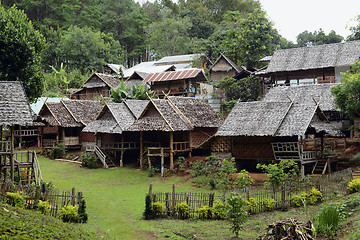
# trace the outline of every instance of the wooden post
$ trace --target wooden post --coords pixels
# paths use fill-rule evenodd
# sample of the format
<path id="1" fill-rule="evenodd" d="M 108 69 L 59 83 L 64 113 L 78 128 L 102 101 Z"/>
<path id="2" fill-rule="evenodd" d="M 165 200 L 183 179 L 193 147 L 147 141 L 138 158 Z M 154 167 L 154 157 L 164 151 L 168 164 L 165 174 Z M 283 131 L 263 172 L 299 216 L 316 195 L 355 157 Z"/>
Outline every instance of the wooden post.
<path id="1" fill-rule="evenodd" d="M 62 128 L 62 141 L 64 144 L 65 145 L 66 145 L 65 140 L 65 130 L 66 129 Z"/>
<path id="2" fill-rule="evenodd" d="M 120 167 L 123 167 L 123 161 L 124 147 L 124 137 L 122 133 L 121 136 L 121 152 L 120 163 Z"/>
<path id="3" fill-rule="evenodd" d="M 140 132 L 140 158 L 139 156 L 140 162 L 140 167 L 142 171 L 143 169 L 143 158 L 142 160 L 143 154 L 143 132 Z"/>
<path id="4" fill-rule="evenodd" d="M 302 177 L 305 176 L 305 166 L 302 162 L 301 164 L 301 175 Z"/>
<path id="5" fill-rule="evenodd" d="M 22 136 L 21 131 L 22 127 L 20 125 L 19 127 L 19 148 L 23 147 L 22 146 Z"/>
<path id="6" fill-rule="evenodd" d="M 175 184 L 173 184 L 172 199 L 172 212 L 174 216 L 175 214 L 175 210 L 176 204 L 175 195 L 176 197 L 175 192 Z"/>
<path id="7" fill-rule="evenodd" d="M 14 182 L 14 126 L 11 126 L 11 148 L 10 161 L 10 165 L 11 169 L 10 176 L 11 181 Z"/>
<path id="8" fill-rule="evenodd" d="M 73 186 L 72 191 L 71 204 L 71 205 L 75 206 L 75 189 Z"/>
<path id="9" fill-rule="evenodd" d="M 162 147 L 161 150 L 161 176 L 164 177 L 164 152 Z"/>
<path id="10" fill-rule="evenodd" d="M 285 209 L 286 205 L 285 207 L 285 190 L 284 183 L 281 187 L 281 208 L 284 209 Z"/>
<path id="11" fill-rule="evenodd" d="M 153 194 L 152 193 L 152 190 L 153 184 L 150 184 L 149 187 L 149 195 Z"/>
<path id="12" fill-rule="evenodd" d="M 173 152 L 173 133 L 174 132 L 170 131 L 170 155 L 169 153 L 170 159 L 170 169 L 172 170 L 174 169 L 174 165 Z"/>
<path id="13" fill-rule="evenodd" d="M 44 150 L 44 143 L 43 145 L 44 137 L 44 126 L 41 126 L 41 147 L 43 152 Z"/>
<path id="14" fill-rule="evenodd" d="M 324 137 L 325 136 L 321 135 L 321 157 L 323 160 L 324 156 Z"/>
<path id="15" fill-rule="evenodd" d="M 189 131 L 189 149 L 190 147 L 189 151 L 190 149 L 189 154 L 190 159 L 192 156 L 192 144 L 191 131 Z"/>

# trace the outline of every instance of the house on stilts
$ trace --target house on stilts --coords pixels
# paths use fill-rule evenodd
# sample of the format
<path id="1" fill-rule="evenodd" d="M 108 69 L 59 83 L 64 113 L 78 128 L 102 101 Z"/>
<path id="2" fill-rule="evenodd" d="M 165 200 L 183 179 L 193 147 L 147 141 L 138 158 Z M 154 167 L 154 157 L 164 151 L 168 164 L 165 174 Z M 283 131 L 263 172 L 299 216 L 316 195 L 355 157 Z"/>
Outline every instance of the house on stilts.
<path id="1" fill-rule="evenodd" d="M 0 178 L 2 183 L 1 188 L 2 191 L 6 191 L 7 184 L 4 184 L 10 180 L 13 184 L 16 176 L 18 180 L 17 184 L 22 187 L 30 185 L 34 183 L 38 186 L 40 185 L 41 177 L 40 167 L 37 160 L 36 153 L 32 151 L 24 152 L 16 152 L 14 144 L 15 140 L 15 128 L 24 127 L 33 124 L 33 116 L 23 87 L 20 82 L 10 81 L 0 81 Z"/>

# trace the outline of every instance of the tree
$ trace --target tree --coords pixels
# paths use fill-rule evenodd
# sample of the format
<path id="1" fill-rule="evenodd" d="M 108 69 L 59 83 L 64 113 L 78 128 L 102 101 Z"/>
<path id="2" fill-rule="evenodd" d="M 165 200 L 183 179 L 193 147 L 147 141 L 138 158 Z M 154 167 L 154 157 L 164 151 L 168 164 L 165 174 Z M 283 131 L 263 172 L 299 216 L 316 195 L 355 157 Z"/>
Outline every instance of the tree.
<path id="1" fill-rule="evenodd" d="M 228 221 L 232 224 L 231 229 L 231 231 L 236 235 L 234 236 L 238 237 L 239 232 L 241 229 L 241 225 L 247 221 L 249 215 L 247 211 L 246 210 L 245 200 L 243 199 L 239 193 L 237 193 L 231 192 L 226 198 L 225 203 L 225 214 Z"/>
<path id="2" fill-rule="evenodd" d="M 43 75 L 40 66 L 40 55 L 41 51 L 44 46 L 44 38 L 40 33 L 40 32 L 34 29 L 32 24 L 28 19 L 25 13 L 15 7 L 6 10 L 0 5 L 0 79 L 4 81 L 21 81 L 23 84 L 28 98 L 30 102 L 34 102 L 37 98 L 41 96 L 43 89 Z"/>
<path id="3" fill-rule="evenodd" d="M 122 50 L 118 41 L 114 40 L 111 34 L 107 34 L 100 32 L 95 32 L 88 28 L 80 28 L 76 26 L 70 28 L 60 37 L 60 41 L 56 49 L 56 52 L 59 57 L 60 61 L 67 65 L 71 69 L 78 69 L 82 72 L 85 73 L 89 71 L 99 70 L 108 62 L 121 62 L 119 56 Z"/>
<path id="4" fill-rule="evenodd" d="M 360 40 L 360 15 L 358 15 L 357 18 L 358 25 L 356 26 L 350 27 L 350 31 L 353 33 L 347 37 L 347 41 L 349 41 Z"/>
<path id="5" fill-rule="evenodd" d="M 351 70 L 346 72 L 342 74 L 340 81 L 342 84 L 332 87 L 331 90 L 332 93 L 335 97 L 335 102 L 336 106 L 340 109 L 340 111 L 346 115 L 351 119 L 355 119 L 360 118 L 360 61 L 357 60 L 354 64 L 351 65 Z"/>
<path id="6" fill-rule="evenodd" d="M 337 43 L 341 42 L 344 38 L 343 37 L 339 35 L 333 30 L 327 35 L 324 32 L 320 27 L 319 31 L 309 32 L 306 30 L 298 35 L 297 38 L 297 43 L 298 47 L 304 47 L 310 45 L 320 45 L 324 44 Z"/>
<path id="7" fill-rule="evenodd" d="M 259 60 L 265 56 L 270 55 L 274 52 L 276 47 L 280 40 L 278 33 L 273 27 L 273 23 L 267 19 L 265 12 L 258 10 L 248 14 L 245 19 L 240 12 L 233 12 L 229 11 L 226 16 L 226 20 L 234 25 L 234 28 L 227 32 L 226 38 L 223 42 L 222 46 L 224 54 L 235 61 L 239 65 L 243 65 L 249 68 L 255 67 Z"/>

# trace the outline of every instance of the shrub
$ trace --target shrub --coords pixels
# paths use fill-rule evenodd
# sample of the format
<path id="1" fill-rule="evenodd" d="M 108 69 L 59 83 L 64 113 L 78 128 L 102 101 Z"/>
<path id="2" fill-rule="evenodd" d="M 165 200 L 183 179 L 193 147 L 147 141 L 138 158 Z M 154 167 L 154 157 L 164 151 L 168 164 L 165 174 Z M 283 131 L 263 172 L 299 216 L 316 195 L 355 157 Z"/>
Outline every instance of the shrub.
<path id="1" fill-rule="evenodd" d="M 19 207 L 23 208 L 25 206 L 26 202 L 25 196 L 23 196 L 21 192 L 11 193 L 13 192 L 7 192 L 6 194 L 8 198 L 8 204 L 9 204 L 15 207 Z"/>
<path id="2" fill-rule="evenodd" d="M 161 217 L 163 215 L 164 211 L 164 205 L 159 202 L 154 202 L 152 205 L 153 212 L 153 216 L 154 218 Z"/>
<path id="3" fill-rule="evenodd" d="M 82 223 L 86 223 L 88 219 L 88 214 L 86 212 L 86 203 L 85 199 L 82 199 L 79 205 L 78 214 L 78 222 Z"/>
<path id="4" fill-rule="evenodd" d="M 327 235 L 328 236 L 334 236 L 336 233 L 339 227 L 340 219 L 340 212 L 338 207 L 334 204 L 329 204 L 320 209 L 320 210 L 317 214 L 313 222 L 314 222 L 315 231 L 318 233 Z"/>
<path id="5" fill-rule="evenodd" d="M 216 202 L 213 206 L 213 218 L 219 220 L 225 219 L 226 218 L 225 211 L 225 204 L 223 202 L 219 201 L 220 202 Z"/>
<path id="6" fill-rule="evenodd" d="M 41 212 L 43 214 L 47 214 L 49 212 L 50 206 L 48 202 L 47 201 L 43 201 L 39 200 L 36 206 L 37 211 Z"/>
<path id="7" fill-rule="evenodd" d="M 65 152 L 65 145 L 62 143 L 58 143 L 57 145 L 52 148 L 52 153 L 53 159 L 62 158 L 64 156 Z"/>
<path id="8" fill-rule="evenodd" d="M 350 182 L 349 183 L 347 189 L 349 193 L 353 193 L 358 192 L 360 191 L 360 178 L 357 178 L 355 179 Z"/>
<path id="9" fill-rule="evenodd" d="M 196 209 L 196 213 L 198 214 L 198 218 L 203 220 L 206 219 L 212 219 L 213 213 L 213 208 L 205 205 L 200 208 Z"/>
<path id="10" fill-rule="evenodd" d="M 63 222 L 77 222 L 78 218 L 78 206 L 67 205 L 61 209 L 60 210 L 60 218 L 61 218 Z"/>
<path id="11" fill-rule="evenodd" d="M 259 204 L 259 202 L 254 199 L 256 198 L 249 198 L 249 200 L 245 200 L 246 208 L 246 210 L 250 213 L 255 213 Z"/>
<path id="12" fill-rule="evenodd" d="M 179 156 L 175 164 L 175 169 L 178 171 L 185 171 L 186 164 L 185 159 L 185 157 L 181 156 Z"/>
<path id="13" fill-rule="evenodd" d="M 303 202 L 302 204 L 302 198 L 306 199 L 307 194 L 305 192 L 301 192 L 301 194 L 297 195 L 295 195 L 291 196 L 290 201 L 289 199 L 290 206 L 294 207 L 298 207 L 302 206 Z"/>
<path id="14" fill-rule="evenodd" d="M 245 205 L 245 202 L 239 193 L 231 193 L 227 196 L 226 200 L 226 204 L 225 206 L 226 212 L 226 216 L 232 225 L 231 228 L 232 232 L 234 233 L 237 238 L 239 233 L 241 229 L 241 225 L 247 220 L 248 216 Z"/>
<path id="15" fill-rule="evenodd" d="M 97 168 L 98 164 L 98 159 L 94 152 L 86 152 L 81 154 L 82 166 L 85 167 L 92 169 Z"/>
<path id="16" fill-rule="evenodd" d="M 182 219 L 188 219 L 190 216 L 190 209 L 189 205 L 185 202 L 183 202 L 176 205 L 176 213 L 177 213 L 179 218 Z"/>
<path id="17" fill-rule="evenodd" d="M 152 202 L 151 197 L 148 193 L 145 198 L 145 210 L 143 214 L 143 215 L 146 220 L 151 219 L 155 218 L 154 217 L 152 205 Z"/>
<path id="18" fill-rule="evenodd" d="M 323 199 L 323 194 L 317 189 L 313 187 L 308 194 L 306 198 L 307 203 L 313 205 L 322 201 Z"/>
<path id="19" fill-rule="evenodd" d="M 271 198 L 266 198 L 262 200 L 262 203 L 265 208 L 266 211 L 270 211 L 274 208 L 276 203 L 275 199 Z"/>

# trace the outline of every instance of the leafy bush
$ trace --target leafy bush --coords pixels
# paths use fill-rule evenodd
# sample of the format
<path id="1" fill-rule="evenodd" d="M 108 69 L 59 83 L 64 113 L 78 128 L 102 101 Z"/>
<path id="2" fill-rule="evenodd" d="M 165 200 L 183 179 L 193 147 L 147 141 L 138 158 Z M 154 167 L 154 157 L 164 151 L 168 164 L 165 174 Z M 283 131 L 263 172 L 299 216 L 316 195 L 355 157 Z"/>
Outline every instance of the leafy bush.
<path id="1" fill-rule="evenodd" d="M 351 193 L 359 192 L 360 190 L 360 178 L 357 178 L 355 179 L 350 182 L 349 183 L 347 189 L 348 192 Z"/>
<path id="2" fill-rule="evenodd" d="M 226 204 L 225 206 L 226 216 L 227 218 L 230 222 L 232 224 L 231 229 L 237 238 L 239 233 L 241 229 L 241 225 L 247 220 L 248 216 L 248 212 L 246 211 L 246 207 L 245 202 L 239 193 L 231 193 L 227 196 L 226 200 Z"/>
<path id="3" fill-rule="evenodd" d="M 225 204 L 223 202 L 219 201 L 220 202 L 216 202 L 213 206 L 213 218 L 217 220 L 221 220 L 226 218 L 225 211 Z"/>
<path id="4" fill-rule="evenodd" d="M 323 199 L 323 194 L 320 192 L 321 191 L 313 187 L 308 194 L 306 198 L 307 203 L 313 205 L 322 201 Z"/>
<path id="5" fill-rule="evenodd" d="M 262 200 L 262 203 L 265 208 L 266 211 L 270 211 L 274 208 L 276 203 L 275 199 L 271 198 L 268 199 L 266 198 Z"/>
<path id="6" fill-rule="evenodd" d="M 205 205 L 200 208 L 196 209 L 196 212 L 198 216 L 198 218 L 203 220 L 208 219 L 212 219 L 213 213 L 213 208 Z"/>
<path id="7" fill-rule="evenodd" d="M 60 210 L 60 218 L 61 218 L 63 222 L 77 222 L 78 218 L 78 206 L 67 205 L 61 209 Z"/>
<path id="8" fill-rule="evenodd" d="M 314 222 L 315 231 L 318 233 L 327 235 L 328 236 L 334 236 L 336 233 L 339 227 L 340 221 L 341 220 L 339 208 L 334 204 L 329 204 L 320 209 L 320 210 L 317 214 L 313 222 Z"/>
<path id="9" fill-rule="evenodd" d="M 52 147 L 52 153 L 53 159 L 55 159 L 62 158 L 65 154 L 66 148 L 65 150 L 65 145 L 61 142 L 56 145 L 57 146 Z"/>
<path id="10" fill-rule="evenodd" d="M 249 198 L 249 200 L 245 200 L 246 208 L 246 210 L 250 213 L 255 213 L 257 209 L 258 205 L 259 207 L 259 202 L 254 199 L 256 198 Z"/>
<path id="11" fill-rule="evenodd" d="M 181 156 L 179 156 L 175 164 L 175 170 L 178 171 L 185 171 L 186 164 L 185 157 Z"/>
<path id="12" fill-rule="evenodd" d="M 86 203 L 85 199 L 82 199 L 79 205 L 78 212 L 78 222 L 82 223 L 86 223 L 88 219 L 88 214 L 86 212 Z"/>
<path id="13" fill-rule="evenodd" d="M 15 207 L 19 207 L 23 208 L 24 207 L 26 203 L 26 199 L 25 196 L 23 196 L 21 192 L 11 193 L 13 192 L 8 192 L 6 193 L 8 200 L 8 204 L 9 204 Z"/>
<path id="14" fill-rule="evenodd" d="M 163 215 L 164 211 L 164 205 L 159 202 L 154 202 L 152 205 L 153 212 L 153 216 L 154 218 L 161 217 Z"/>
<path id="15" fill-rule="evenodd" d="M 86 152 L 81 154 L 82 166 L 85 167 L 92 169 L 97 168 L 98 166 L 98 158 L 95 154 L 94 152 Z"/>
<path id="16" fill-rule="evenodd" d="M 151 219 L 155 218 L 154 217 L 152 205 L 152 202 L 151 197 L 148 193 L 145 198 L 145 210 L 143 214 L 143 215 L 146 220 Z"/>
<path id="17" fill-rule="evenodd" d="M 50 206 L 48 202 L 47 201 L 43 201 L 39 200 L 36 206 L 37 211 L 41 212 L 43 214 L 47 214 L 49 212 Z"/>
<path id="18" fill-rule="evenodd" d="M 185 202 L 183 202 L 176 205 L 176 213 L 177 213 L 179 218 L 182 219 L 188 219 L 190 216 L 190 209 L 189 205 Z"/>
<path id="19" fill-rule="evenodd" d="M 306 194 L 305 192 L 301 192 L 301 194 L 297 195 L 295 195 L 291 196 L 290 201 L 289 199 L 290 206 L 294 207 L 298 207 L 302 206 L 303 202 L 302 204 L 302 199 L 306 199 Z"/>

